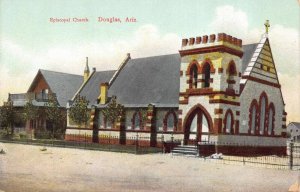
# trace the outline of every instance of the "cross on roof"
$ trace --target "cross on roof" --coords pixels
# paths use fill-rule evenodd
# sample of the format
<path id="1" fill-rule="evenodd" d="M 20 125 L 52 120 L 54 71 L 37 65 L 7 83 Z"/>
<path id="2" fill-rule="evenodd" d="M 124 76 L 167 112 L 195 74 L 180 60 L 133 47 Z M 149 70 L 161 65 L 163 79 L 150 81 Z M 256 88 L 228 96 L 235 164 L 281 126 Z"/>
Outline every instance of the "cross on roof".
<path id="1" fill-rule="evenodd" d="M 269 27 L 270 27 L 269 20 L 266 20 L 265 24 L 264 22 L 266 32 L 268 35 Z"/>

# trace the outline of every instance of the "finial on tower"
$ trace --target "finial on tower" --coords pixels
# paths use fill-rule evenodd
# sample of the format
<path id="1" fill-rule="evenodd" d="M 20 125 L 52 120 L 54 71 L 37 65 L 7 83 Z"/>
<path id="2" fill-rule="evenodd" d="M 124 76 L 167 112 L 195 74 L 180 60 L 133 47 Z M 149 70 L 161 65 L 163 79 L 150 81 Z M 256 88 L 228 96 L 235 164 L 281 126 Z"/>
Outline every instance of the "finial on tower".
<path id="1" fill-rule="evenodd" d="M 266 20 L 266 22 L 264 24 L 266 32 L 266 34 L 268 34 L 270 25 L 269 22 L 269 20 Z"/>

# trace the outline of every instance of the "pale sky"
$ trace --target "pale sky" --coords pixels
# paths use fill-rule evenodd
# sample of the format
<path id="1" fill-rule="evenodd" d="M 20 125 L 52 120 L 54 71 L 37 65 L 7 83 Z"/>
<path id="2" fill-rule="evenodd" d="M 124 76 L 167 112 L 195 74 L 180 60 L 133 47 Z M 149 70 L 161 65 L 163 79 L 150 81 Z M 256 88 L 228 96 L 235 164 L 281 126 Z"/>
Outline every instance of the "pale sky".
<path id="1" fill-rule="evenodd" d="M 299 27 L 300 19 L 298 0 L 205 0 L 188 1 L 184 0 L 148 0 L 144 1 L 136 0 L 93 0 L 22 0 L 0 0 L 0 102 L 7 100 L 8 93 L 21 93 L 26 92 L 38 70 L 45 69 L 77 74 L 82 74 L 86 56 L 89 57 L 90 66 L 101 70 L 116 69 L 127 53 L 131 53 L 132 58 L 142 57 L 172 53 L 176 53 L 180 49 L 181 39 L 215 33 L 224 32 L 243 39 L 243 43 L 257 43 L 264 32 L 264 21 L 269 18 L 271 25 L 269 35 L 272 50 L 288 114 L 288 121 L 300 121 L 300 70 Z M 81 18 L 86 18 L 90 21 L 86 23 L 51 23 L 49 18 Z M 97 21 L 99 17 L 109 18 L 113 17 L 122 19 L 122 23 L 101 23 Z M 125 17 L 136 18 L 137 22 L 133 23 L 124 22 Z"/>

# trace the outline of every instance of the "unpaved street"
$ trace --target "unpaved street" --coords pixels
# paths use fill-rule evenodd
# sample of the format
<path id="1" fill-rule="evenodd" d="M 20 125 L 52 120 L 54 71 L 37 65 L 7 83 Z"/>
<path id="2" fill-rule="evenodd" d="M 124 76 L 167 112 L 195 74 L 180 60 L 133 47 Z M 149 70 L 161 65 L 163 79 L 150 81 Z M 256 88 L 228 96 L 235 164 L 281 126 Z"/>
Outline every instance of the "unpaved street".
<path id="1" fill-rule="evenodd" d="M 262 191 L 283 192 L 288 190 L 289 186 L 296 182 L 299 173 L 295 171 L 270 169 L 233 165 L 226 165 L 204 162 L 196 158 L 177 157 L 173 157 L 168 154 L 135 155 L 131 154 L 71 149 L 47 147 L 47 151 L 40 151 L 42 147 L 26 145 L 1 143 L 7 151 L 6 155 L 0 155 L 0 191 L 11 192 L 32 192 L 36 191 L 47 192 L 82 191 L 86 192 L 113 191 L 117 192 L 122 191 L 128 192 L 139 191 L 149 191 L 154 192 L 158 191 L 167 192 L 187 191 L 191 192 L 206 191 L 248 191 L 255 192 Z"/>

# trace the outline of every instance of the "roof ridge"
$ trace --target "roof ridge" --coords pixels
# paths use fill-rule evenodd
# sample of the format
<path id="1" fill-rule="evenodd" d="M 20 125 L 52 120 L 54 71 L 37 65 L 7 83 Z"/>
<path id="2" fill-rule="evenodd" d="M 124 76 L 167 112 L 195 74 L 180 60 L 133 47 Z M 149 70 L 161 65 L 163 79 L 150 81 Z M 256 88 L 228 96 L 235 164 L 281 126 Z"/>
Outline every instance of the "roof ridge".
<path id="1" fill-rule="evenodd" d="M 258 43 L 253 43 L 245 44 L 242 46 L 251 45 L 259 44 L 259 43 L 258 41 Z"/>
<path id="2" fill-rule="evenodd" d="M 109 79 L 108 86 L 110 87 L 118 76 L 119 74 L 128 62 L 130 59 L 131 61 L 131 58 L 130 53 L 127 53 L 126 57 L 121 63 L 118 68 L 114 73 L 110 80 Z"/>
<path id="3" fill-rule="evenodd" d="M 107 72 L 113 72 L 117 70 L 117 69 L 113 70 L 107 70 L 101 71 L 97 71 L 94 73 Z"/>
<path id="4" fill-rule="evenodd" d="M 133 58 L 133 59 L 131 57 L 131 60 L 135 60 L 139 59 L 152 58 L 157 57 L 168 56 L 175 55 L 179 55 L 179 53 L 174 53 L 170 54 L 157 55 L 142 57 Z"/>
<path id="5" fill-rule="evenodd" d="M 92 71 L 92 73 L 91 73 L 86 81 L 83 81 L 83 82 L 79 88 L 75 93 L 73 97 L 71 98 L 72 102 L 75 98 L 81 91 L 94 75 L 96 72 L 97 71 Z"/>
<path id="6" fill-rule="evenodd" d="M 70 75 L 79 76 L 84 77 L 81 75 L 75 74 L 63 72 L 55 71 L 44 69 L 38 69 L 41 71 L 45 71 L 49 72 L 58 73 Z"/>

